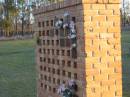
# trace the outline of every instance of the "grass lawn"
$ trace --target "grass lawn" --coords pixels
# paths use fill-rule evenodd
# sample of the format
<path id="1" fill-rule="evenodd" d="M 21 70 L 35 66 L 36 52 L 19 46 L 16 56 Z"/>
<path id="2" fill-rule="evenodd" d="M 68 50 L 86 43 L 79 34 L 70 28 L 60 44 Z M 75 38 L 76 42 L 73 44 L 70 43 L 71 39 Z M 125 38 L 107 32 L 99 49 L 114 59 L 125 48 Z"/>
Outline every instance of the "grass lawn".
<path id="1" fill-rule="evenodd" d="M 34 40 L 19 40 L 15 41 L 0 41 L 0 97 L 36 97 L 36 78 L 35 61 L 35 56 L 34 52 L 35 44 Z"/>
<path id="2" fill-rule="evenodd" d="M 130 50 L 129 53 L 125 54 L 122 56 L 123 62 L 123 97 L 130 97 Z M 128 32 L 123 32 L 122 35 L 122 46 L 123 44 L 122 49 L 130 47 L 130 31 Z M 124 53 L 123 51 L 122 53 Z"/>

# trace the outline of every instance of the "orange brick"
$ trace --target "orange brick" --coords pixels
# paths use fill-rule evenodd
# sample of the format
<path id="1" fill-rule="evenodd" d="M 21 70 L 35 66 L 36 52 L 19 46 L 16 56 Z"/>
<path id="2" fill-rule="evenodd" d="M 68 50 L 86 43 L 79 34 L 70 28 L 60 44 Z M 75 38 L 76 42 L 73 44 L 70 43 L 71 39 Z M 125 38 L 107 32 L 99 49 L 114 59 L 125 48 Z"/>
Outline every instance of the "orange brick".
<path id="1" fill-rule="evenodd" d="M 118 3 L 118 4 L 122 2 L 119 0 L 109 0 L 109 3 Z"/>
<path id="2" fill-rule="evenodd" d="M 107 21 L 119 22 L 120 20 L 120 16 L 118 15 L 108 15 L 107 17 Z"/>
<path id="3" fill-rule="evenodd" d="M 96 27 L 96 25 L 93 32 L 100 33 L 108 32 L 107 31 L 107 27 Z"/>
<path id="4" fill-rule="evenodd" d="M 115 80 L 105 80 L 101 81 L 102 86 L 106 86 L 107 84 L 107 86 L 115 84 Z"/>
<path id="5" fill-rule="evenodd" d="M 87 69 L 86 71 L 86 75 L 89 76 L 93 76 L 97 74 L 100 74 L 100 70 L 98 69 Z"/>
<path id="6" fill-rule="evenodd" d="M 85 59 L 86 63 L 86 65 L 90 64 L 91 63 L 99 63 L 99 57 L 90 57 L 92 58 L 87 58 Z"/>
<path id="7" fill-rule="evenodd" d="M 91 22 L 85 21 L 84 24 L 85 30 L 86 28 L 90 28 L 93 27 L 91 28 L 98 26 L 98 22 L 96 21 L 92 22 L 90 21 Z"/>
<path id="8" fill-rule="evenodd" d="M 102 63 L 114 62 L 114 56 L 105 56 L 101 57 L 101 63 Z"/>
<path id="9" fill-rule="evenodd" d="M 121 55 L 121 51 L 120 50 L 110 49 L 112 50 L 108 51 L 109 55 L 112 56 L 118 56 L 119 55 L 120 56 Z"/>
<path id="10" fill-rule="evenodd" d="M 108 74 L 103 74 L 99 75 L 95 75 L 95 81 L 96 81 L 108 80 Z"/>
<path id="11" fill-rule="evenodd" d="M 85 8 L 84 13 L 84 15 L 86 16 L 90 15 L 88 16 L 98 15 L 98 10 L 86 10 Z"/>
<path id="12" fill-rule="evenodd" d="M 96 15 L 92 17 L 92 21 L 106 21 L 106 15 Z"/>
<path id="13" fill-rule="evenodd" d="M 82 3 L 85 3 L 83 4 L 87 3 L 91 4 L 92 3 L 96 3 L 98 1 L 96 0 L 82 0 Z"/>
<path id="14" fill-rule="evenodd" d="M 109 74 L 109 80 L 122 80 L 122 78 L 121 73 L 117 73 L 113 74 Z"/>
<path id="15" fill-rule="evenodd" d="M 92 9 L 95 10 L 96 9 L 97 10 L 106 9 L 106 8 L 105 4 L 92 4 Z"/>
<path id="16" fill-rule="evenodd" d="M 113 15 L 113 10 L 109 10 L 105 9 L 107 10 L 99 10 L 99 15 Z"/>
<path id="17" fill-rule="evenodd" d="M 121 39 L 117 39 L 113 38 L 115 39 L 110 39 L 107 41 L 109 45 L 113 44 L 117 46 L 114 47 L 118 48 L 116 47 L 120 45 L 119 44 L 121 41 Z"/>
<path id="18" fill-rule="evenodd" d="M 112 33 L 100 33 L 100 38 L 103 39 L 110 39 L 114 37 L 114 34 Z"/>
<path id="19" fill-rule="evenodd" d="M 108 30 L 109 33 L 117 33 L 121 31 L 121 28 L 119 27 L 109 27 Z"/>
<path id="20" fill-rule="evenodd" d="M 120 5 L 118 4 L 106 4 L 106 9 L 110 10 L 111 9 L 116 10 L 114 9 L 119 10 L 120 9 Z M 111 0 L 113 1 L 115 0 Z"/>
<path id="21" fill-rule="evenodd" d="M 85 35 L 85 39 L 89 38 L 90 39 L 99 38 L 99 33 L 89 33 L 85 32 L 86 34 Z"/>
<path id="22" fill-rule="evenodd" d="M 86 11 L 88 9 L 89 11 L 92 7 L 92 4 L 84 4 L 84 6 L 83 6 Z"/>
<path id="23" fill-rule="evenodd" d="M 104 74 L 114 74 L 114 68 L 101 68 L 101 73 Z"/>
<path id="24" fill-rule="evenodd" d="M 109 0 L 98 0 L 98 3 L 109 3 Z"/>
<path id="25" fill-rule="evenodd" d="M 101 27 L 108 28 L 109 30 L 109 27 L 113 27 L 114 26 L 113 22 L 109 21 L 111 22 L 107 21 L 106 22 L 104 21 L 102 22 L 101 20 L 99 23 L 100 28 Z"/>

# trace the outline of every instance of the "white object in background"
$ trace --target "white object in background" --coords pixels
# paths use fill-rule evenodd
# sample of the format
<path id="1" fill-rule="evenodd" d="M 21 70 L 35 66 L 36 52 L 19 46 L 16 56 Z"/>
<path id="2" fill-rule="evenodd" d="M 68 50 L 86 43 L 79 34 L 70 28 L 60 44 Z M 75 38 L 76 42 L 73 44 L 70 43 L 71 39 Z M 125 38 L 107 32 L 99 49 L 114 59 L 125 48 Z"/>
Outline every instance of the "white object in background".
<path id="1" fill-rule="evenodd" d="M 64 90 L 65 92 L 66 87 L 65 89 L 65 84 L 61 84 L 63 85 L 60 85 L 57 91 L 58 94 L 62 94 L 63 92 Z"/>
<path id="2" fill-rule="evenodd" d="M 63 26 L 63 22 L 61 20 L 57 20 L 59 21 L 56 21 L 55 26 L 58 30 L 59 29 Z"/>

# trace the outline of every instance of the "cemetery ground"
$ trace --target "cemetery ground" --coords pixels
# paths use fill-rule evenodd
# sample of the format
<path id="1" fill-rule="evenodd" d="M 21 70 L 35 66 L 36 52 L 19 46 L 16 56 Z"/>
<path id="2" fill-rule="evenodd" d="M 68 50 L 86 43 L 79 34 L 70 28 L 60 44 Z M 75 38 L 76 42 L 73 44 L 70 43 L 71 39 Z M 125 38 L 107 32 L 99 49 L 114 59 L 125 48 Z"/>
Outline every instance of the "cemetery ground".
<path id="1" fill-rule="evenodd" d="M 36 97 L 36 81 L 35 56 L 35 40 L 33 39 L 30 39 L 26 40 L 21 40 L 13 41 L 15 40 L 7 41 L 0 41 L 0 97 Z M 130 58 L 130 31 L 126 31 L 122 33 L 122 48 L 123 54 L 122 58 L 123 66 L 123 88 L 124 96 L 122 97 L 130 97 Z"/>
<path id="2" fill-rule="evenodd" d="M 122 63 L 123 71 L 123 94 L 124 92 L 123 97 L 130 97 L 130 30 L 128 31 L 124 31 L 122 34 L 122 61 L 123 65 Z"/>
<path id="3" fill-rule="evenodd" d="M 34 57 L 35 57 L 34 51 L 35 45 L 35 41 L 33 40 L 18 40 L 16 41 L 0 41 L 0 97 L 36 97 L 36 74 L 35 65 L 35 61 Z"/>

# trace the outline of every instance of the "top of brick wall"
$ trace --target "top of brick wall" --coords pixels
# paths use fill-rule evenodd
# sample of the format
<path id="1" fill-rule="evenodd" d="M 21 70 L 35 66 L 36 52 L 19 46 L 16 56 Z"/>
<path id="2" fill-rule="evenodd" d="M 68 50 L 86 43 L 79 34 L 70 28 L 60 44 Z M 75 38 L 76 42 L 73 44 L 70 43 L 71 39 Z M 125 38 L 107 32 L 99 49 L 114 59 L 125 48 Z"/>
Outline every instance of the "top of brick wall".
<path id="1" fill-rule="evenodd" d="M 55 10 L 67 7 L 76 5 L 81 4 L 103 4 L 101 3 L 108 4 L 116 4 L 114 3 L 119 4 L 120 2 L 120 0 L 65 0 L 57 3 L 53 3 L 48 5 L 42 5 L 37 9 L 35 9 L 33 13 L 34 13 L 34 15 L 40 14 L 41 13 L 45 13 L 46 12 Z"/>
<path id="2" fill-rule="evenodd" d="M 109 4 L 107 3 L 112 4 L 118 3 L 117 4 L 121 2 L 121 0 L 82 0 L 82 3 L 90 3 L 88 4 L 93 3 L 106 3 Z"/>

